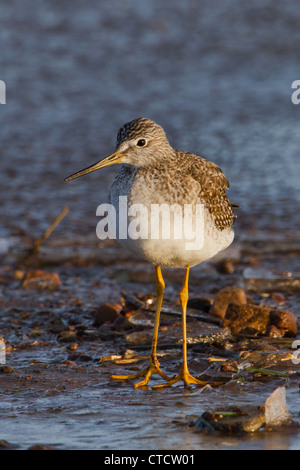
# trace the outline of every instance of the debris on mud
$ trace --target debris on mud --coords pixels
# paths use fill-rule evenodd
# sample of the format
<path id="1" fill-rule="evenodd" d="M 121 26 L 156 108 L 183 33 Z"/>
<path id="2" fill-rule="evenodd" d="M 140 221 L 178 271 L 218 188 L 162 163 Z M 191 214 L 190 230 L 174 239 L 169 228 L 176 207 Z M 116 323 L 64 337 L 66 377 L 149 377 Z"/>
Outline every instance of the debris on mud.
<path id="1" fill-rule="evenodd" d="M 293 426 L 297 425 L 292 420 L 286 404 L 286 395 L 284 387 L 278 387 L 267 399 L 264 405 L 259 405 L 231 406 L 204 412 L 192 425 L 196 427 L 202 432 L 217 432 L 223 434 L 232 434 L 253 433 L 258 431 L 263 428 L 268 431 L 277 429 L 283 426 Z"/>
<path id="2" fill-rule="evenodd" d="M 69 207 L 64 207 L 62 211 L 58 215 L 39 238 L 31 238 L 29 247 L 24 250 L 19 256 L 18 262 L 20 266 L 31 268 L 38 267 L 43 264 L 41 258 L 40 254 L 40 250 L 42 245 L 50 236 L 55 229 L 61 222 L 69 212 Z"/>
<path id="3" fill-rule="evenodd" d="M 300 277 L 298 273 L 293 273 L 289 271 L 283 271 L 280 273 L 269 270 L 262 268 L 257 268 L 249 267 L 244 270 L 243 276 L 245 281 L 246 288 L 250 292 L 300 292 Z"/>

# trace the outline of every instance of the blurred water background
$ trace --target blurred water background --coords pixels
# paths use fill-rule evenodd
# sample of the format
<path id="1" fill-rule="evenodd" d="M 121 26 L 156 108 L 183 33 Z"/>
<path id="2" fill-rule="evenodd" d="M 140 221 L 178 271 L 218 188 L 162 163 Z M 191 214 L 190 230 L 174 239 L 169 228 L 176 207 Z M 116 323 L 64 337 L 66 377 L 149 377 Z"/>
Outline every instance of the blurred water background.
<path id="1" fill-rule="evenodd" d="M 299 180 L 300 107 L 291 103 L 292 82 L 300 78 L 300 10 L 296 0 L 255 0 L 251 2 L 211 0 L 162 1 L 112 0 L 108 2 L 75 0 L 71 2 L 18 0 L 11 0 L 0 5 L 0 77 L 7 85 L 7 104 L 0 107 L 0 199 L 0 236 L 8 237 L 21 231 L 38 236 L 66 204 L 70 207 L 70 215 L 57 230 L 58 235 L 90 234 L 96 227 L 96 207 L 103 202 L 117 168 L 113 167 L 67 184 L 62 180 L 68 175 L 113 152 L 118 128 L 125 122 L 141 116 L 149 117 L 163 126 L 172 145 L 204 156 L 221 167 L 231 181 L 230 200 L 241 205 L 236 235 L 256 230 L 282 234 L 300 229 Z"/>

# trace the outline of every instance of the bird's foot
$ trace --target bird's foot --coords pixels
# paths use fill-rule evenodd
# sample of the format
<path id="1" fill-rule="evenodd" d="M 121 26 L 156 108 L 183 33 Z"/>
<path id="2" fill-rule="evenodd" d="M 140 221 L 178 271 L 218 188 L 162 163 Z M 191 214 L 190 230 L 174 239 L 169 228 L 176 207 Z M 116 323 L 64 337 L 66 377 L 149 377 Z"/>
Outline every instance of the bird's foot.
<path id="1" fill-rule="evenodd" d="M 164 374 L 164 372 L 160 369 L 160 365 L 159 362 L 156 357 L 154 358 L 150 358 L 149 365 L 141 371 L 135 374 L 129 375 L 112 375 L 110 378 L 113 380 L 128 380 L 135 379 L 140 377 L 144 377 L 144 380 L 143 380 L 139 382 L 134 385 L 134 388 L 139 388 L 147 385 L 150 379 L 150 378 L 153 374 L 157 374 L 161 376 L 162 378 L 168 382 L 172 379 Z"/>
<path id="2" fill-rule="evenodd" d="M 188 367 L 182 367 L 182 368 L 179 374 L 170 380 L 169 379 L 166 383 L 153 386 L 154 389 L 159 389 L 163 388 L 170 387 L 174 384 L 180 381 L 184 381 L 184 387 L 187 388 L 191 388 L 189 384 L 194 384 L 199 385 L 203 387 L 208 384 L 207 383 L 207 382 L 199 380 L 192 376 L 189 372 L 187 368 Z"/>

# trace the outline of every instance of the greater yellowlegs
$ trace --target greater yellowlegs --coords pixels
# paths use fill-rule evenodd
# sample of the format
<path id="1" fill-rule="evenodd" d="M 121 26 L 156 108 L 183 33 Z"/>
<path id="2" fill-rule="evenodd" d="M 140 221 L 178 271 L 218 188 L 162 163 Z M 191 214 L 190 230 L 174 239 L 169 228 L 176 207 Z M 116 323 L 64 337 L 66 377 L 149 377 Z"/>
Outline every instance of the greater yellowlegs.
<path id="1" fill-rule="evenodd" d="M 116 150 L 113 154 L 65 179 L 67 181 L 113 164 L 122 163 L 121 169 L 112 184 L 109 195 L 111 204 L 115 210 L 116 222 L 115 236 L 124 247 L 135 252 L 142 258 L 155 266 L 157 302 L 153 337 L 149 365 L 139 373 L 131 375 L 112 376 L 112 379 L 126 380 L 144 377 L 134 387 L 139 387 L 147 385 L 152 374 L 159 374 L 166 382 L 154 388 L 165 387 L 182 380 L 187 388 L 191 383 L 203 386 L 207 383 L 197 379 L 190 374 L 187 362 L 186 317 L 189 272 L 190 268 L 212 257 L 229 246 L 233 240 L 234 234 L 232 227 L 234 221 L 233 206 L 227 198 L 226 191 L 229 187 L 229 183 L 225 175 L 217 165 L 195 154 L 172 148 L 167 139 L 163 128 L 151 120 L 144 118 L 139 118 L 123 125 L 118 132 Z M 161 270 L 161 266 L 185 269 L 183 285 L 179 295 L 182 313 L 183 349 L 183 363 L 179 374 L 171 379 L 164 374 L 157 358 L 157 343 L 160 315 L 165 285 Z M 120 199 L 126 202 L 128 211 L 125 218 L 120 211 Z M 169 226 L 164 232 L 160 226 L 167 218 Z M 130 232 L 130 226 L 134 221 L 136 230 Z M 190 242 L 195 235 L 196 244 Z M 160 215 L 154 219 L 153 212 Z"/>

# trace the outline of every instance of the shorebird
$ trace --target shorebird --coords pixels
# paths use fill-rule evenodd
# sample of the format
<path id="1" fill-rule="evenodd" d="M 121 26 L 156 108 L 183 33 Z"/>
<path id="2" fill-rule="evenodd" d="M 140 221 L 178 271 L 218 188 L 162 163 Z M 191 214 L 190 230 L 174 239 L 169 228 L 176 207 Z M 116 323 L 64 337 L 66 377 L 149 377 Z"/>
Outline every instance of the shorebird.
<path id="1" fill-rule="evenodd" d="M 147 385 L 152 374 L 158 374 L 165 382 L 152 388 L 168 387 L 182 380 L 186 389 L 192 384 L 203 386 L 207 383 L 199 380 L 189 372 L 187 357 L 186 317 L 188 294 L 189 268 L 213 257 L 232 243 L 234 236 L 233 225 L 235 217 L 233 211 L 235 205 L 231 204 L 226 194 L 229 184 L 228 179 L 217 165 L 195 154 L 172 148 L 162 127 L 150 119 L 138 118 L 122 126 L 118 133 L 116 149 L 113 154 L 65 179 L 67 181 L 114 164 L 122 164 L 120 171 L 114 179 L 109 194 L 110 202 L 115 210 L 117 228 L 123 230 L 116 230 L 116 237 L 121 244 L 155 266 L 157 301 L 151 352 L 148 366 L 138 373 L 131 375 L 112 375 L 111 379 L 122 380 L 144 378 L 133 386 L 142 387 Z M 179 297 L 182 313 L 182 327 L 183 361 L 179 374 L 171 378 L 162 371 L 157 356 L 157 344 L 160 315 L 165 285 L 160 266 L 176 268 L 184 268 L 184 278 Z M 170 228 L 166 235 L 157 225 L 164 222 L 165 212 L 161 211 L 159 219 L 152 219 L 151 211 L 163 207 L 173 209 L 173 217 L 169 217 Z M 137 231 L 130 237 L 124 235 L 124 227 L 119 226 L 124 219 L 128 229 L 137 212 L 129 211 L 131 207 L 139 208 L 139 225 L 144 225 L 144 230 Z M 127 201 L 129 217 L 124 218 L 119 209 L 119 202 L 121 197 Z M 197 245 L 190 245 L 192 232 L 196 236 L 200 234 Z M 155 236 L 150 230 L 151 221 Z M 192 231 L 192 225 L 198 229 Z"/>

